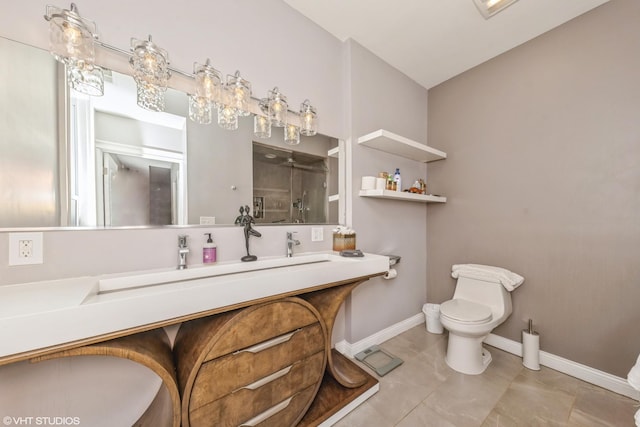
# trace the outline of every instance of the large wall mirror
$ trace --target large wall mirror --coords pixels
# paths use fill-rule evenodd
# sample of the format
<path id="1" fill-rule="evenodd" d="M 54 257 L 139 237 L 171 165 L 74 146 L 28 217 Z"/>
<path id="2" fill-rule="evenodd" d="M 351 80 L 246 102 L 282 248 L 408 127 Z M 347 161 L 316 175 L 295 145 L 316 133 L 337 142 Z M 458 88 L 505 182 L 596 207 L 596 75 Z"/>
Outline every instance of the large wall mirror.
<path id="1" fill-rule="evenodd" d="M 33 227 L 118 227 L 163 225 L 233 224 L 239 205 L 251 205 L 257 222 L 274 224 L 291 223 L 338 224 L 339 162 L 327 153 L 339 146 L 337 139 L 321 135 L 302 137 L 300 145 L 288 146 L 283 141 L 282 128 L 274 128 L 272 137 L 264 140 L 254 137 L 252 117 L 242 117 L 237 131 L 224 130 L 215 124 L 201 125 L 188 120 L 188 99 L 185 93 L 171 89 L 167 90 L 165 111 L 160 113 L 140 109 L 136 103 L 136 87 L 132 77 L 113 71 L 106 71 L 104 97 L 89 97 L 68 89 L 65 83 L 64 68 L 46 51 L 0 37 L 0 115 L 0 228 Z"/>

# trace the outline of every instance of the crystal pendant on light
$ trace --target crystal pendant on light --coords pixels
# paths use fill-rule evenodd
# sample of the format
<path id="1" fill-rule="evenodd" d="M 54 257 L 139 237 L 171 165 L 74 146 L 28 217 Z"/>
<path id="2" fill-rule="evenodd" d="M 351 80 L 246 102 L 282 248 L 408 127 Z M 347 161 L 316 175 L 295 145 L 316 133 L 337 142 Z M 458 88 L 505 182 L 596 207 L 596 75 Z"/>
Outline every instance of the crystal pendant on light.
<path id="1" fill-rule="evenodd" d="M 236 71 L 235 75 L 228 75 L 227 78 L 226 88 L 228 92 L 228 99 L 229 105 L 236 109 L 238 116 L 249 116 L 250 114 L 251 83 L 240 76 L 240 72 Z"/>
<path id="2" fill-rule="evenodd" d="M 205 64 L 194 64 L 195 91 L 195 95 L 189 95 L 189 118 L 193 121 L 200 124 L 208 124 L 212 122 L 213 110 L 215 108 L 220 97 L 221 83 L 221 74 L 210 65 L 210 61 L 208 58 Z"/>
<path id="3" fill-rule="evenodd" d="M 298 145 L 300 142 L 300 127 L 290 124 L 286 124 L 284 128 L 284 142 L 289 145 Z"/>
<path id="4" fill-rule="evenodd" d="M 220 99 L 220 94 L 222 82 L 222 77 L 221 73 L 212 67 L 208 58 L 205 64 L 194 64 L 194 71 L 196 91 L 196 96 L 203 98 L 214 104 Z"/>
<path id="5" fill-rule="evenodd" d="M 167 88 L 170 73 L 168 69 L 168 55 L 166 51 L 160 48 L 151 40 L 151 36 L 146 40 L 142 40 L 131 39 L 132 56 L 129 61 L 133 71 L 133 76 L 137 86 L 137 102 L 140 107 L 153 111 L 164 111 L 164 94 Z"/>
<path id="6" fill-rule="evenodd" d="M 50 52 L 56 59 L 66 65 L 67 81 L 71 88 L 79 92 L 94 96 L 101 96 L 104 92 L 104 79 L 102 69 L 95 64 L 95 42 L 97 38 L 95 22 L 81 18 L 75 4 L 71 3 L 71 10 L 61 9 L 51 6 L 47 6 L 45 18 L 50 24 Z"/>
<path id="7" fill-rule="evenodd" d="M 317 131 L 317 116 L 316 109 L 310 105 L 310 101 L 307 99 L 301 104 L 300 111 L 300 133 L 305 136 L 312 136 L 316 135 Z"/>
<path id="8" fill-rule="evenodd" d="M 276 87 L 271 91 L 269 91 L 268 103 L 271 116 L 271 122 L 272 126 L 280 127 L 284 127 L 287 121 L 287 111 L 288 109 L 287 98 L 278 91 L 280 90 Z"/>

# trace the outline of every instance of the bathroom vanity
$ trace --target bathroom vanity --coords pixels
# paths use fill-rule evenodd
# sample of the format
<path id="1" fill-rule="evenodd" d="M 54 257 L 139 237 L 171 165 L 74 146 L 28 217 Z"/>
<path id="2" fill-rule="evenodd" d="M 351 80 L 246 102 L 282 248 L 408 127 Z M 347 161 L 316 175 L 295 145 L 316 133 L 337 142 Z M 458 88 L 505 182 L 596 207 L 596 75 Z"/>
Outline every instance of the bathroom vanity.
<path id="1" fill-rule="evenodd" d="M 183 270 L 152 271 L 6 286 L 0 289 L 0 365 L 27 360 L 35 362 L 56 358 L 91 355 L 124 358 L 143 365 L 163 380 L 156 397 L 135 425 L 176 426 L 225 425 L 270 426 L 319 425 L 339 412 L 346 405 L 375 393 L 378 381 L 331 348 L 331 335 L 336 315 L 345 299 L 357 285 L 388 271 L 388 257 L 369 254 L 362 258 L 343 258 L 332 252 L 296 255 L 292 258 L 266 258 L 253 263 L 229 263 Z M 181 324 L 173 346 L 162 327 Z M 106 408 L 105 416 L 115 408 Z"/>

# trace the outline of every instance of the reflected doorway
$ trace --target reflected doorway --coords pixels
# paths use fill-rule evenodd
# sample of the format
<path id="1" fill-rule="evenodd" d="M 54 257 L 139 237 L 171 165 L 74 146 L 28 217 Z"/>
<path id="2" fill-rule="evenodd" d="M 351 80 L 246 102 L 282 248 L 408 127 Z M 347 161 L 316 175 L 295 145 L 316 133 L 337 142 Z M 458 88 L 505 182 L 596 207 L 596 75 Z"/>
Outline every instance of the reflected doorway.
<path id="1" fill-rule="evenodd" d="M 98 169 L 103 171 L 102 181 L 101 197 L 99 197 L 99 224 L 107 226 L 169 225 L 178 223 L 178 206 L 179 164 L 160 160 L 154 160 L 136 156 L 124 155 L 111 152 L 102 152 L 103 167 Z"/>

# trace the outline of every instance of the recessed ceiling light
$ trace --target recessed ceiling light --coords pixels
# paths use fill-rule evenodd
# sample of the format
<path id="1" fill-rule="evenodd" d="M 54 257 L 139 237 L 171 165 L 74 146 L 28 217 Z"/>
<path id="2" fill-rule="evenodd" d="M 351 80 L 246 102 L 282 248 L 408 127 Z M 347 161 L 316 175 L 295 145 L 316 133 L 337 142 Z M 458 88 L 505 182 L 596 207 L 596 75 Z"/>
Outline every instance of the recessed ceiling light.
<path id="1" fill-rule="evenodd" d="M 499 12 L 503 10 L 510 5 L 516 2 L 518 0 L 474 0 L 475 5 L 483 16 L 487 19 Z"/>
<path id="2" fill-rule="evenodd" d="M 277 156 L 275 154 L 271 153 L 268 153 L 264 155 L 265 158 L 270 159 L 275 159 Z"/>

